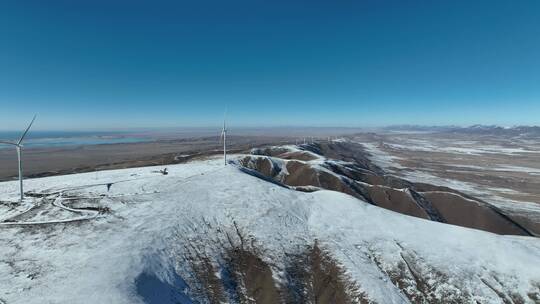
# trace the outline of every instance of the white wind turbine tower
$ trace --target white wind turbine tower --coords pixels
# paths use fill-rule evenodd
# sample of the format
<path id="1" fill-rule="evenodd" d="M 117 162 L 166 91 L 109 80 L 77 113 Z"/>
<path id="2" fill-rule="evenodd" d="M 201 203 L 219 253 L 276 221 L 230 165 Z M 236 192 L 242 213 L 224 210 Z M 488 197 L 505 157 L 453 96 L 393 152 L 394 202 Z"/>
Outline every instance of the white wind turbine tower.
<path id="1" fill-rule="evenodd" d="M 17 142 L 12 142 L 0 141 L 0 144 L 6 144 L 15 146 L 17 151 L 18 161 L 19 180 L 20 190 L 20 199 L 22 202 L 24 198 L 23 183 L 23 179 L 22 160 L 21 156 L 23 145 L 23 141 L 28 132 L 32 125 L 36 117 L 36 115 L 35 114 L 32 120 L 20 138 Z"/>
<path id="2" fill-rule="evenodd" d="M 221 133 L 221 138 L 223 142 L 223 148 L 224 160 L 224 164 L 227 165 L 226 145 L 226 137 L 227 133 L 226 122 L 226 116 L 224 116 L 222 132 Z"/>

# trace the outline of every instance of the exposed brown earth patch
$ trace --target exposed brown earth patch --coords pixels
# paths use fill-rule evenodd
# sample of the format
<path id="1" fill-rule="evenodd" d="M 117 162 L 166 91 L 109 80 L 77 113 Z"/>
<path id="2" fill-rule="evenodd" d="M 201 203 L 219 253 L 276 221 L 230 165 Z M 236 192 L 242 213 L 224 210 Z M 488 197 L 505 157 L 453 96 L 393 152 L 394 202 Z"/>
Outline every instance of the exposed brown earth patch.
<path id="1" fill-rule="evenodd" d="M 500 234 L 521 234 L 523 230 L 514 223 L 508 220 L 491 208 L 486 205 L 473 200 L 467 199 L 455 193 L 443 192 L 424 192 L 423 194 L 445 218 L 449 223 L 460 223 L 461 226 L 489 231 Z"/>
<path id="2" fill-rule="evenodd" d="M 237 290 L 241 303 L 259 303 L 264 304 L 279 303 L 280 299 L 280 295 L 275 282 L 272 276 L 272 271 L 268 264 L 263 261 L 258 255 L 251 251 L 240 248 L 233 248 L 227 252 L 227 264 L 232 274 L 233 279 L 236 281 L 238 286 L 245 291 Z"/>
<path id="3" fill-rule="evenodd" d="M 316 304 L 331 303 L 374 303 L 367 298 L 358 288 L 355 284 L 348 280 L 344 270 L 335 262 L 329 254 L 320 248 L 316 241 L 313 246 L 308 246 L 302 254 L 294 255 L 291 263 L 287 270 L 289 287 L 286 294 L 285 303 L 312 303 Z"/>
<path id="4" fill-rule="evenodd" d="M 416 200 L 411 196 L 407 190 L 389 188 L 384 186 L 380 186 L 376 186 L 368 187 L 368 200 L 375 202 L 376 205 L 386 209 L 392 210 L 404 214 L 422 218 L 429 219 L 429 215 L 427 213 L 421 206 L 417 204 Z"/>
<path id="5" fill-rule="evenodd" d="M 188 295 L 204 303 L 257 303 L 266 304 L 283 303 L 300 304 L 307 303 L 320 304 L 333 303 L 338 304 L 371 303 L 354 282 L 347 276 L 345 271 L 316 241 L 299 252 L 283 252 L 284 260 L 278 262 L 286 268 L 279 267 L 265 259 L 265 251 L 257 246 L 254 237 L 246 233 L 233 222 L 233 226 L 228 229 L 219 228 L 203 220 L 191 236 L 215 234 L 218 238 L 214 238 L 207 244 L 200 242 L 178 242 L 186 245 L 180 250 L 191 271 L 183 275 L 190 288 Z M 184 238 L 179 233 L 176 238 Z"/>

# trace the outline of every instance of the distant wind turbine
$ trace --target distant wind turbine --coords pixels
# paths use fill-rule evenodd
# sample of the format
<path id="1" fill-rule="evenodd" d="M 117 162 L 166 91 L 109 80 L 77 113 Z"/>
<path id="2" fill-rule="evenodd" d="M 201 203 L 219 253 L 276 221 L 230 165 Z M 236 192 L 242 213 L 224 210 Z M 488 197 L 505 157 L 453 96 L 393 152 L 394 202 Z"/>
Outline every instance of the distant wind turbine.
<path id="1" fill-rule="evenodd" d="M 223 142 L 223 148 L 224 160 L 224 164 L 227 165 L 227 161 L 226 146 L 226 137 L 227 133 L 226 122 L 226 115 L 224 115 L 223 126 L 221 134 L 221 137 L 220 137 Z"/>
<path id="2" fill-rule="evenodd" d="M 17 151 L 18 161 L 19 180 L 20 190 L 20 199 L 22 202 L 24 198 L 23 183 L 23 177 L 22 160 L 21 153 L 22 155 L 23 141 L 24 139 L 36 118 L 35 114 L 32 120 L 20 138 L 17 142 L 14 142 L 0 141 L 0 144 L 6 144 L 15 146 Z"/>

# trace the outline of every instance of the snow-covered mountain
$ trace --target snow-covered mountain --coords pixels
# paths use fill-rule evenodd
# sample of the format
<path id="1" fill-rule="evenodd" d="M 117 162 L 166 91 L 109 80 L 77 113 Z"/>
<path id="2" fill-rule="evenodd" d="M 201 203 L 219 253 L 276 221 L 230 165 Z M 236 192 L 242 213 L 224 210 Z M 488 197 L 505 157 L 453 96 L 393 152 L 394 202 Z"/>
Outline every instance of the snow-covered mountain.
<path id="1" fill-rule="evenodd" d="M 22 303 L 538 303 L 540 299 L 540 238 L 500 235 L 408 216 L 378 207 L 345 193 L 305 187 L 297 191 L 282 184 L 253 176 L 253 171 L 238 165 L 249 155 L 236 155 L 233 164 L 224 167 L 219 158 L 169 166 L 169 175 L 161 175 L 156 167 L 149 167 L 41 178 L 25 181 L 31 199 L 17 205 L 17 184 L 13 182 L 0 183 L 0 304 Z M 303 151 L 293 157 L 317 161 L 318 155 Z"/>

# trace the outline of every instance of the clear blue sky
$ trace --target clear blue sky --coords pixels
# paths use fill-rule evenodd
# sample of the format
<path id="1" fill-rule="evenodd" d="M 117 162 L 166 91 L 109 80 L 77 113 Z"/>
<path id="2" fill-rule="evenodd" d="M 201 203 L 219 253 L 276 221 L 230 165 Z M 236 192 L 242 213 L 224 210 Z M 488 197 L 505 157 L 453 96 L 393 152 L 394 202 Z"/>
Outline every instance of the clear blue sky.
<path id="1" fill-rule="evenodd" d="M 17 119 L 29 120 L 33 112 L 39 113 L 38 129 L 110 129 L 136 127 L 206 126 L 218 124 L 227 105 L 232 125 L 366 126 L 396 124 L 540 124 L 540 1 L 313 1 L 249 0 L 206 1 L 56 1 L 1 1 L 0 7 L 0 129 L 13 129 L 23 125 Z"/>

